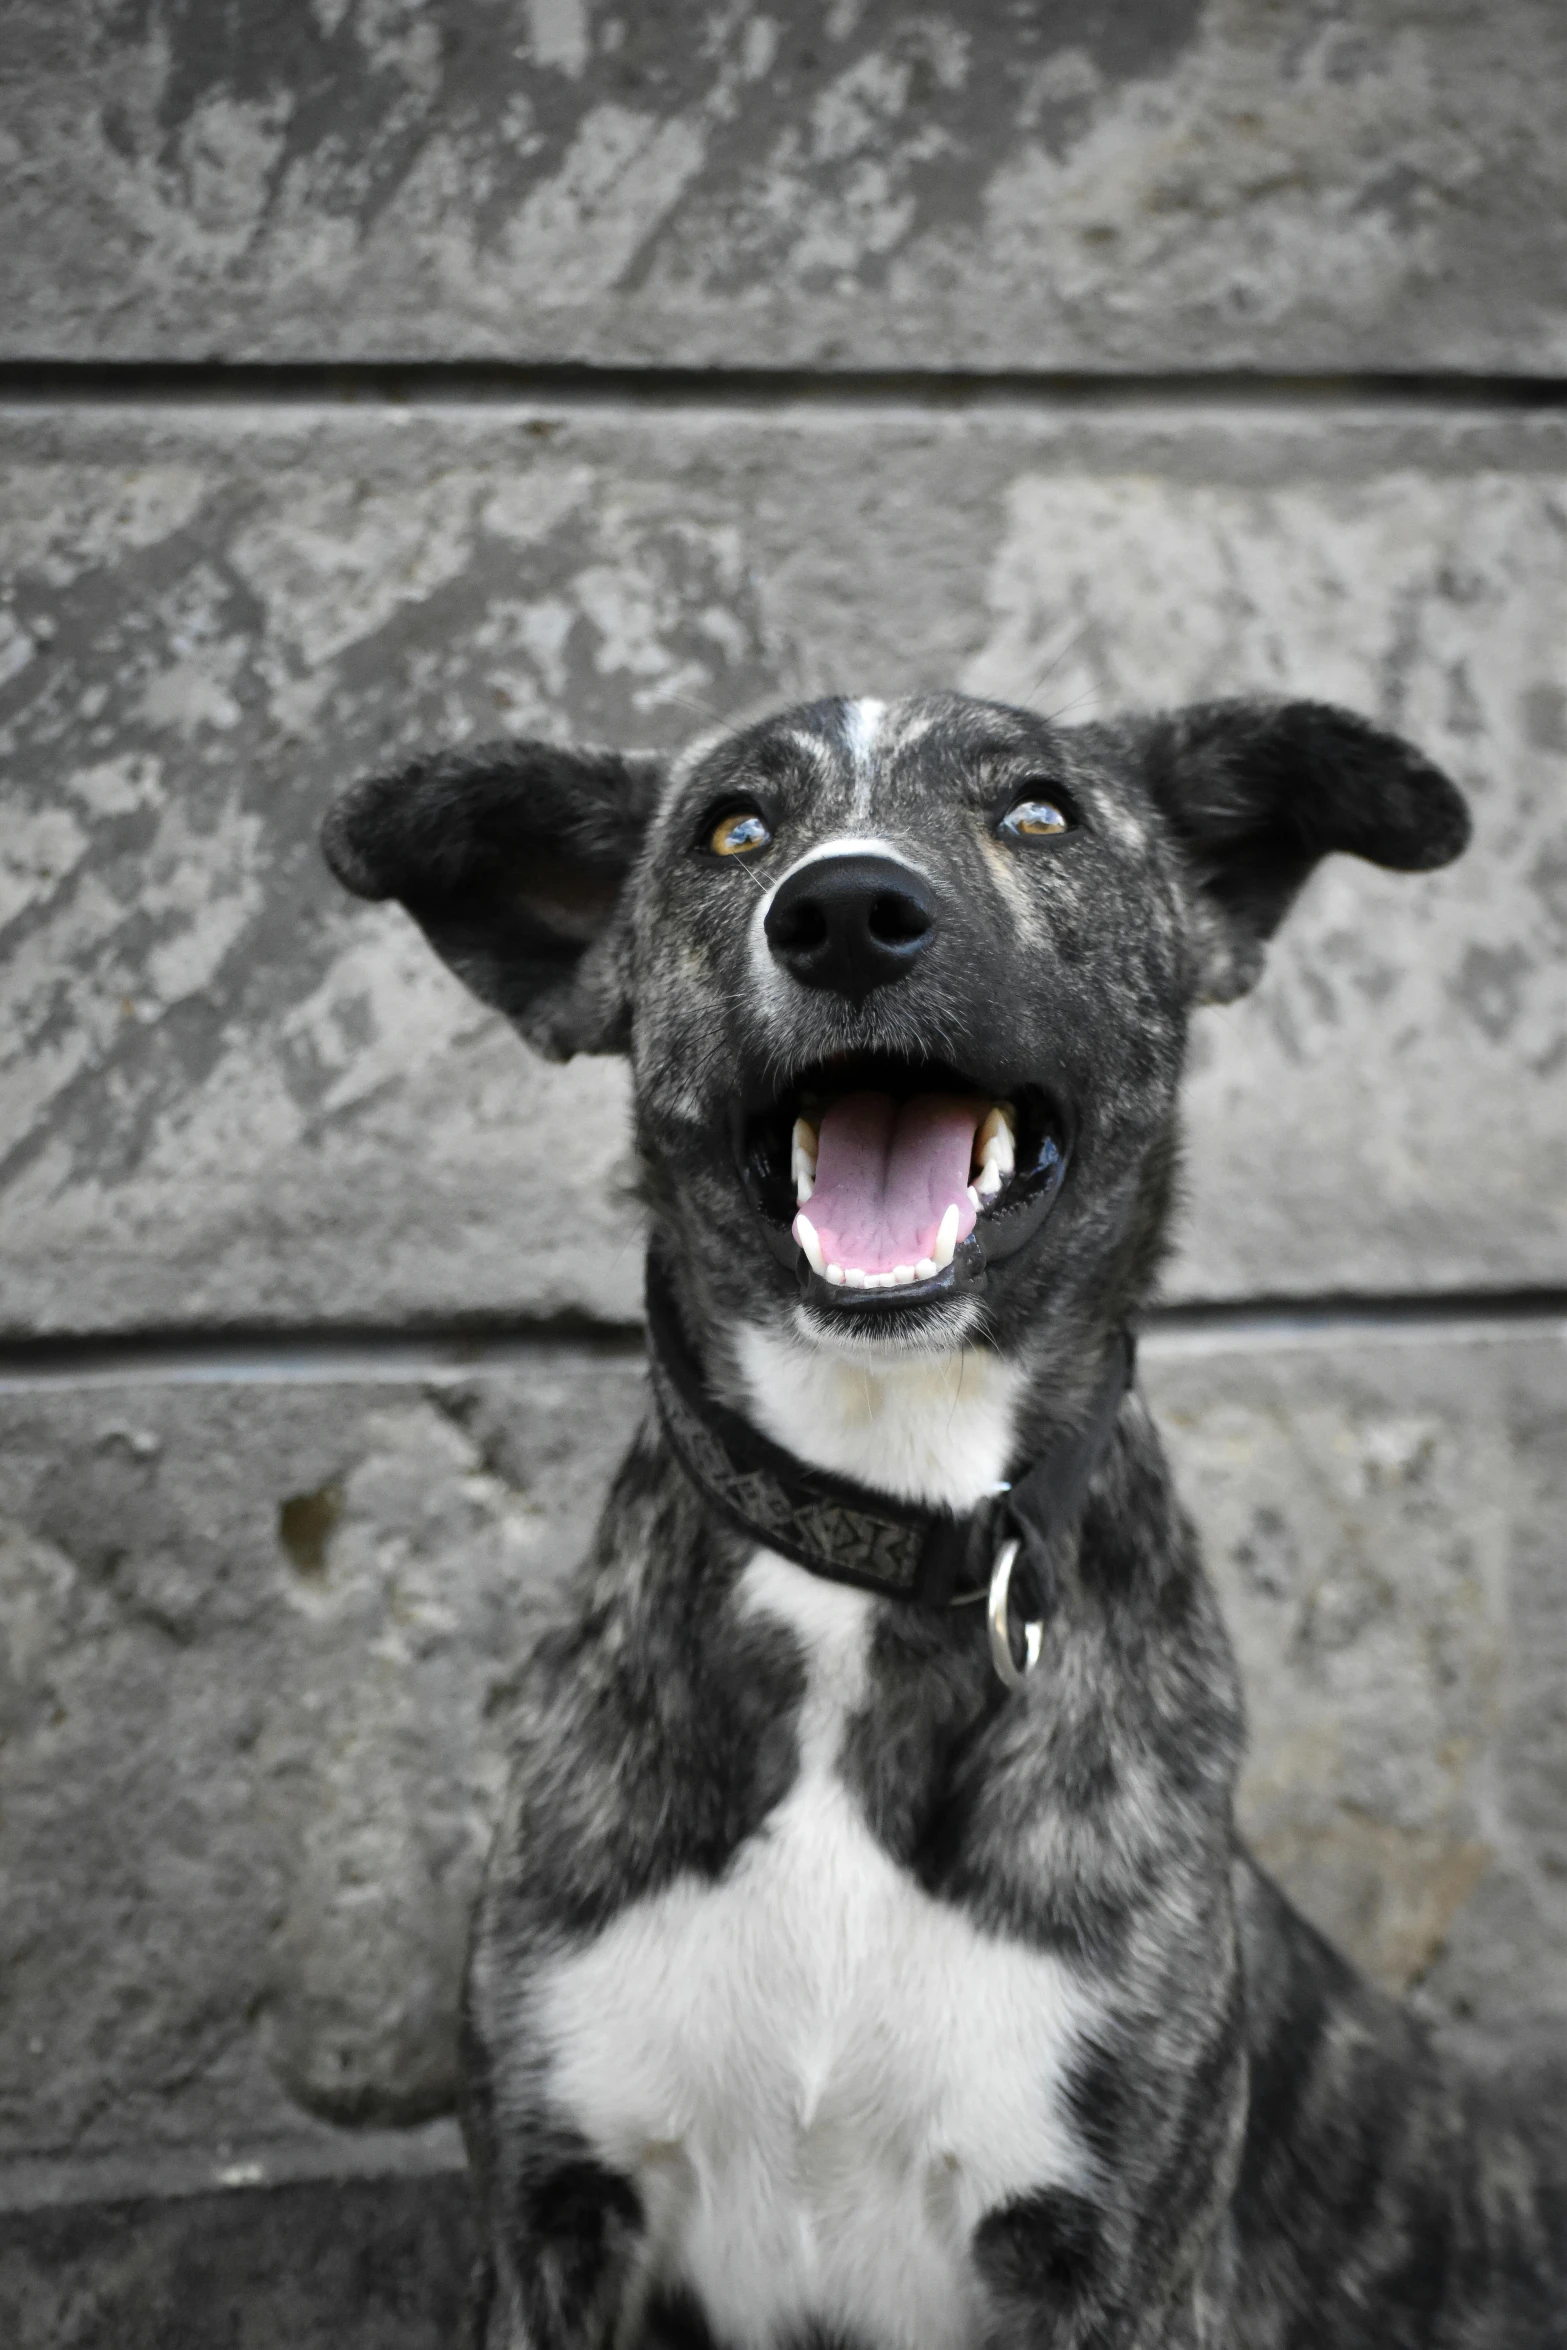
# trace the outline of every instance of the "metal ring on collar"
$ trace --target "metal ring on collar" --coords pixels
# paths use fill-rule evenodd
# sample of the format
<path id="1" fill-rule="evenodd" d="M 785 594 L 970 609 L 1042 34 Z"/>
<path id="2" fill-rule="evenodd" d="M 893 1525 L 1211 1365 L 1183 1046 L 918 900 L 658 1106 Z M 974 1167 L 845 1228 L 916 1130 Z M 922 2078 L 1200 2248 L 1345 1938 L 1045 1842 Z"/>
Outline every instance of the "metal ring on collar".
<path id="1" fill-rule="evenodd" d="M 1002 1682 L 1010 1688 L 1021 1688 L 1040 1658 L 1044 1627 L 1041 1620 L 1029 1620 L 1023 1624 L 1024 1656 L 1020 1666 L 1013 1651 L 1009 1614 L 1010 1579 L 1021 1547 L 1018 1538 L 1010 1538 L 998 1549 L 990 1579 L 987 1609 L 990 1648 L 995 1669 Z"/>

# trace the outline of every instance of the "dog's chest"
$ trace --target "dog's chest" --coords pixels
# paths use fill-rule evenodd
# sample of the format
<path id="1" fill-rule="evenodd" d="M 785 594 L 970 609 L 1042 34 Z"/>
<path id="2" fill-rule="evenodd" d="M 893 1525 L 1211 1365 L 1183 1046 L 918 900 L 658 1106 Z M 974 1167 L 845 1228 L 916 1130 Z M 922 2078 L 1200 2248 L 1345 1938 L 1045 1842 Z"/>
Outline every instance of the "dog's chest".
<path id="1" fill-rule="evenodd" d="M 539 1986 L 538 2025 L 549 2062 L 551 2101 L 642 2194 L 649 2227 L 640 2289 L 678 2283 L 693 2291 L 720 2338 L 761 2344 L 813 2319 L 877 2343 L 942 2346 L 970 2339 L 980 2314 L 968 2243 L 978 2219 L 997 2204 L 1049 2185 L 1091 2186 L 1064 2102 L 1063 2075 L 1096 2003 L 1057 1960 L 977 1933 L 957 1909 L 930 1898 L 878 1846 L 836 1767 L 844 1721 L 862 1699 L 869 1602 L 762 1552 L 746 1573 L 746 1600 L 791 1619 L 809 1658 L 795 1784 L 718 1884 L 686 1880 L 625 1912 L 588 1949 L 557 1961 Z"/>

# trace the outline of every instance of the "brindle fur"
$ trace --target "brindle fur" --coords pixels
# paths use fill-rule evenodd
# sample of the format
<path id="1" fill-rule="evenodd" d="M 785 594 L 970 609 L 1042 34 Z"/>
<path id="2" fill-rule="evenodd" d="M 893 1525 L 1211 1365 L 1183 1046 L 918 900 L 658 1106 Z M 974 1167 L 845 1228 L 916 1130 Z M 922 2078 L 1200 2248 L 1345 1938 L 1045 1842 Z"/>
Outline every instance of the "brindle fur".
<path id="1" fill-rule="evenodd" d="M 328 818 L 326 853 L 350 889 L 402 900 L 460 974 L 544 1052 L 630 1051 L 643 1193 L 692 1338 L 719 1393 L 740 1402 L 727 1336 L 742 1319 L 789 1326 L 796 1283 L 760 1244 L 729 1140 L 734 1092 L 852 1047 L 943 1059 L 1000 1097 L 1026 1073 L 1072 1105 L 1077 1127 L 1067 1184 L 1035 1242 L 988 1274 L 966 1335 L 1027 1367 L 1018 1456 L 1032 1457 L 1093 1389 L 1111 1335 L 1149 1294 L 1177 1170 L 1177 1097 L 1190 1009 L 1251 985 L 1268 938 L 1319 856 L 1344 849 L 1408 871 L 1440 866 L 1464 846 L 1468 821 L 1454 788 L 1412 749 L 1347 714 L 1307 704 L 1225 704 L 1068 730 L 1001 706 L 939 696 L 890 708 L 866 762 L 841 702 L 790 710 L 673 763 L 513 742 L 447 754 L 354 788 Z M 1406 2011 L 1363 1984 L 1270 1883 L 1237 1840 L 1231 1805 L 1244 1725 L 1231 1650 L 1154 1428 L 1130 1395 L 1061 1572 L 1041 1666 L 1022 1699 L 1001 1690 L 976 1615 L 879 1607 L 868 1692 L 840 1762 L 875 1838 L 919 1884 L 993 1933 L 1071 1957 L 1099 1987 L 1110 2020 L 1078 2065 L 1071 2100 L 1100 2181 L 1093 2197 L 1051 2187 L 988 2213 L 972 2241 L 993 2345 L 1526 2350 L 1567 2342 L 1567 2082 L 1561 2062 L 1482 2077 L 1459 2070 Z M 609 2173 L 551 2104 L 526 2005 L 530 1970 L 684 1873 L 716 1882 L 792 1784 L 803 1668 L 784 1625 L 730 1604 L 747 1550 L 696 1498 L 651 1421 L 639 1436 L 516 1704 L 513 1780 L 474 1934 L 466 2017 L 466 2126 L 489 2249 L 479 2319 L 487 2350 L 712 2339 L 692 2296 L 664 2290 L 629 2318 L 622 2302 L 643 2219 L 635 2181 Z M 701 854 L 704 821 L 731 796 L 761 799 L 775 828 L 775 873 L 816 840 L 875 833 L 919 858 L 941 893 L 941 937 L 909 978 L 863 1002 L 759 978 L 750 937 L 757 873 Z M 1070 794 L 1082 823 L 1048 852 L 1020 855 L 996 843 L 992 814 L 1033 777 Z"/>

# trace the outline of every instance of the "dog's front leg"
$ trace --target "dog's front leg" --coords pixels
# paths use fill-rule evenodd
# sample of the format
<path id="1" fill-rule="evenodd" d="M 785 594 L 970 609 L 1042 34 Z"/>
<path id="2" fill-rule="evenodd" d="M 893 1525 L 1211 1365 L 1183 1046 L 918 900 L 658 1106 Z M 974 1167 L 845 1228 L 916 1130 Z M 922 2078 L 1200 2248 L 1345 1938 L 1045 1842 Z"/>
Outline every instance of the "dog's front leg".
<path id="1" fill-rule="evenodd" d="M 546 2051 L 524 2026 L 501 2049 L 487 2045 L 474 2015 L 477 1979 L 492 1983 L 497 1973 L 482 1918 L 464 2004 L 461 2118 L 473 2182 L 481 2248 L 472 2297 L 469 2339 L 473 2350 L 614 2350 L 624 2341 L 646 2230 L 641 2196 L 631 2181 L 604 2163 L 552 2107 L 544 2083 Z M 519 1964 L 511 1978 L 521 1990 L 527 1975 Z"/>
<path id="2" fill-rule="evenodd" d="M 632 2185 L 580 2152 L 549 2146 L 547 2138 L 535 2147 L 523 2177 L 480 2180 L 481 2217 L 488 2243 L 476 2285 L 472 2339 L 475 2350 L 608 2350 L 626 2341 L 636 2299 L 634 2283 L 644 2231 L 641 2201 Z"/>

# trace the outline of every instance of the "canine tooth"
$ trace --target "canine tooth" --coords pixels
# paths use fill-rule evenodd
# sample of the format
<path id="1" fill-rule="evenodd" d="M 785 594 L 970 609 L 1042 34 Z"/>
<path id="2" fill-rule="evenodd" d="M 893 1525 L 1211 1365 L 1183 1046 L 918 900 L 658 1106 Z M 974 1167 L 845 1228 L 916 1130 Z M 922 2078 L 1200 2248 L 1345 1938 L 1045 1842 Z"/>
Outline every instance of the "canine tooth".
<path id="1" fill-rule="evenodd" d="M 843 1278 L 846 1285 L 855 1288 L 864 1288 L 867 1284 L 867 1277 L 863 1269 L 851 1267 L 844 1270 Z"/>
<path id="2" fill-rule="evenodd" d="M 1015 1165 L 1015 1139 L 1011 1116 L 1006 1106 L 998 1105 L 991 1109 L 980 1128 L 976 1140 L 976 1153 L 982 1164 L 996 1164 L 1004 1175 L 1013 1172 Z"/>
<path id="3" fill-rule="evenodd" d="M 935 1263 L 938 1270 L 952 1264 L 956 1246 L 960 1211 L 957 1203 L 953 1202 L 947 1208 L 941 1220 L 934 1251 Z"/>
<path id="4" fill-rule="evenodd" d="M 940 1268 L 932 1257 L 923 1257 L 917 1261 L 914 1270 L 916 1279 L 923 1281 L 932 1278 Z"/>
<path id="5" fill-rule="evenodd" d="M 819 1140 L 817 1130 L 802 1118 L 798 1118 L 793 1126 L 791 1142 L 791 1171 L 796 1191 L 797 1204 L 804 1205 L 812 1195 L 817 1164 Z"/>
<path id="6" fill-rule="evenodd" d="M 808 1219 L 801 1214 L 796 1216 L 794 1228 L 795 1235 L 813 1271 L 819 1275 L 824 1275 L 826 1271 L 825 1260 L 817 1232 Z"/>
<path id="7" fill-rule="evenodd" d="M 826 1269 L 826 1277 L 830 1284 L 841 1286 L 845 1284 L 846 1277 L 844 1269 L 840 1264 L 830 1263 Z"/>

